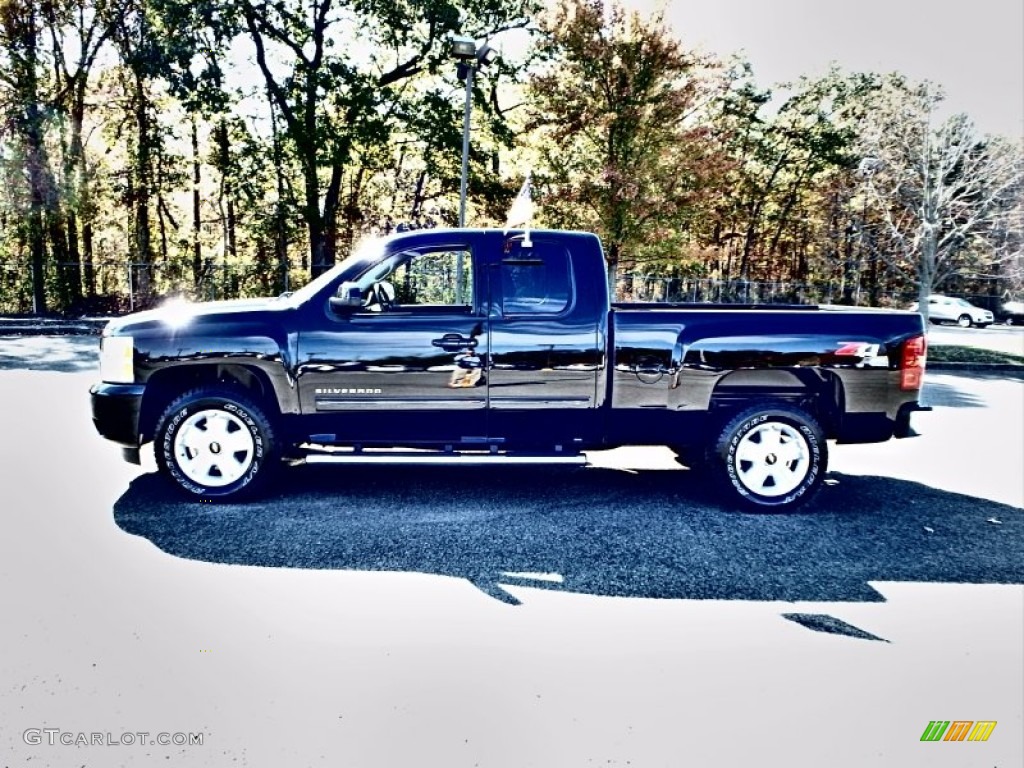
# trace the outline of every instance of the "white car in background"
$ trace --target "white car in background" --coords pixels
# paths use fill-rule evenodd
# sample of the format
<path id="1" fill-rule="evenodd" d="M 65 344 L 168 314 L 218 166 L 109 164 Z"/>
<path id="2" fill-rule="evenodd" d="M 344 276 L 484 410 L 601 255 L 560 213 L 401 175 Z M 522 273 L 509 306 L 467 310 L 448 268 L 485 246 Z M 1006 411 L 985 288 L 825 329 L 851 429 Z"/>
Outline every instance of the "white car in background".
<path id="1" fill-rule="evenodd" d="M 928 306 L 929 320 L 934 323 L 947 322 L 953 322 L 963 328 L 968 328 L 972 325 L 983 328 L 994 322 L 994 316 L 992 312 L 973 305 L 963 299 L 938 295 L 933 295 L 928 297 Z M 913 311 L 919 311 L 919 303 L 915 302 L 909 307 Z"/>

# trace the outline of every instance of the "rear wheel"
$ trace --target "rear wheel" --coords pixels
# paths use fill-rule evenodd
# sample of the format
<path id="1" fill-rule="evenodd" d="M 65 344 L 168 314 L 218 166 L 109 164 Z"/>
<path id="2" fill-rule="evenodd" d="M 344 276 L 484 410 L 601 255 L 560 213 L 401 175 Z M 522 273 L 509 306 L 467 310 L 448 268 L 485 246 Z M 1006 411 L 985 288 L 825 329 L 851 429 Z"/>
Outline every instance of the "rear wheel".
<path id="1" fill-rule="evenodd" d="M 783 511 L 795 508 L 805 503 L 816 493 L 823 481 L 827 465 L 827 446 L 822 429 L 810 415 L 800 409 L 783 404 L 751 407 L 737 414 L 722 429 L 713 452 L 716 472 L 722 485 L 744 506 L 765 511 Z"/>
<path id="2" fill-rule="evenodd" d="M 160 470 L 190 496 L 205 499 L 227 499 L 254 492 L 268 480 L 274 465 L 277 453 L 272 423 L 258 404 L 243 393 L 220 387 L 202 387 L 185 393 L 174 400 L 164 412 L 158 423 L 155 441 L 155 455 Z"/>

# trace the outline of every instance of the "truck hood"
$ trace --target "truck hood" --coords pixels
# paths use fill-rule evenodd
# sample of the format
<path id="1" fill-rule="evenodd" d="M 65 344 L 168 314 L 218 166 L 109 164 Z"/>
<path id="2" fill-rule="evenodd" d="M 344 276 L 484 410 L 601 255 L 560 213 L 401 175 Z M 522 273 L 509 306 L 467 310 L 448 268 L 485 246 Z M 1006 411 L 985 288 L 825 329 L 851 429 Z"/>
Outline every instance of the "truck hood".
<path id="1" fill-rule="evenodd" d="M 138 331 L 147 331 L 159 329 L 176 331 L 186 329 L 198 321 L 210 322 L 220 317 L 230 317 L 233 322 L 251 317 L 258 313 L 276 312 L 288 309 L 290 305 L 288 301 L 278 298 L 258 298 L 256 299 L 237 299 L 195 303 L 183 300 L 172 299 L 158 308 L 134 313 L 110 321 L 104 331 L 104 335 L 129 334 Z"/>

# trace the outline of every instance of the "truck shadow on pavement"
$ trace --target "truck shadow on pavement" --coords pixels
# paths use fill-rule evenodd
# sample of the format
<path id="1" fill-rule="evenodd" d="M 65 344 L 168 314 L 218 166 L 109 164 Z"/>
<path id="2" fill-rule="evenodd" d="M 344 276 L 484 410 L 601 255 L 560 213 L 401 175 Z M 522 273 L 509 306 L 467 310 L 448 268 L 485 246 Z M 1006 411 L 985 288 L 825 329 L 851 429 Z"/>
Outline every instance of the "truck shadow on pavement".
<path id="1" fill-rule="evenodd" d="M 490 596 L 512 603 L 519 602 L 501 585 L 519 585 L 604 596 L 771 601 L 884 601 L 868 581 L 1020 584 L 1024 581 L 1024 514 L 1017 508 L 890 478 L 829 474 L 828 485 L 806 510 L 785 515 L 745 514 L 720 507 L 697 472 L 678 470 L 625 472 L 607 469 L 564 470 L 555 468 L 363 468 L 340 472 L 302 466 L 288 471 L 282 487 L 302 488 L 296 492 L 277 491 L 252 503 L 211 505 L 184 500 L 155 474 L 140 476 L 114 506 L 114 520 L 125 532 L 146 538 L 170 555 L 208 562 L 275 567 L 416 572 L 466 578 Z"/>

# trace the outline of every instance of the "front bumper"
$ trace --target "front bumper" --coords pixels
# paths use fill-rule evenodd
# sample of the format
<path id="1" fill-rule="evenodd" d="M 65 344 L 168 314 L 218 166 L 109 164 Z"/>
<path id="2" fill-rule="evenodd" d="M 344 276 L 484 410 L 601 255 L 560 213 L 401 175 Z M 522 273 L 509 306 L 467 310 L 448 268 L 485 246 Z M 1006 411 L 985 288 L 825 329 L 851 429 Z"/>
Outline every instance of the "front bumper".
<path id="1" fill-rule="evenodd" d="M 121 384 L 101 383 L 93 386 L 90 390 L 91 405 L 93 422 L 99 434 L 105 438 L 132 449 L 138 449 L 140 443 L 139 430 L 140 414 L 145 384 Z"/>

